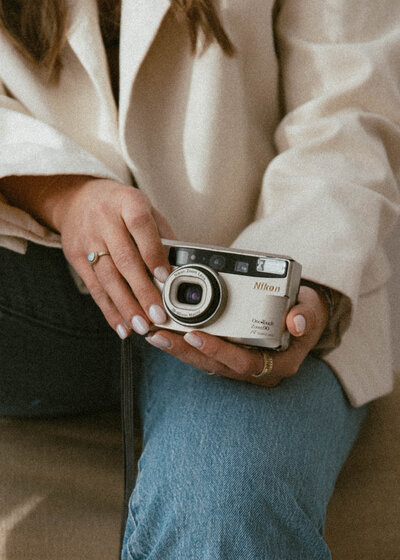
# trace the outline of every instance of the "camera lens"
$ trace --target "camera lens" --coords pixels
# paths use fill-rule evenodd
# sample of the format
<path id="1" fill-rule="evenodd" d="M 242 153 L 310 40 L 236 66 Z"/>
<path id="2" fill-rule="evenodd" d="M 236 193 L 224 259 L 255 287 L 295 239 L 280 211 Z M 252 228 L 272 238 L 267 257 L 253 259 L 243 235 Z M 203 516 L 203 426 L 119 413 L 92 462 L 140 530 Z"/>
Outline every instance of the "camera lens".
<path id="1" fill-rule="evenodd" d="M 213 319 L 224 302 L 224 285 L 222 281 L 214 270 L 206 266 L 200 265 L 184 265 L 173 270 L 164 285 L 162 294 L 164 306 L 167 313 L 173 320 L 182 325 L 189 326 L 201 326 L 207 323 Z"/>
<path id="2" fill-rule="evenodd" d="M 201 302 L 203 294 L 203 290 L 202 286 L 198 284 L 182 283 L 179 287 L 177 293 L 177 298 L 180 303 L 191 305 L 197 305 Z"/>
<path id="3" fill-rule="evenodd" d="M 210 266 L 215 270 L 221 270 L 224 268 L 225 264 L 225 257 L 221 255 L 213 255 L 210 259 Z"/>

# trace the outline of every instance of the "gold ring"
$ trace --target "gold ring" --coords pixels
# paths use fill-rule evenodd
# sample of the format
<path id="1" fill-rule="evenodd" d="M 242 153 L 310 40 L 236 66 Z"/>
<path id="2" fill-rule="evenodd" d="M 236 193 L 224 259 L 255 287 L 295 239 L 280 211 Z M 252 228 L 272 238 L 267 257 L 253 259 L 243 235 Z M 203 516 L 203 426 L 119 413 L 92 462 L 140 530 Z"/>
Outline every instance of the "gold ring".
<path id="1" fill-rule="evenodd" d="M 87 258 L 88 261 L 92 267 L 96 264 L 100 257 L 103 256 L 107 255 L 110 256 L 110 253 L 106 251 L 102 251 L 96 252 L 97 251 L 92 251 L 88 253 Z"/>
<path id="2" fill-rule="evenodd" d="M 264 363 L 263 368 L 261 372 L 257 374 L 253 374 L 253 377 L 260 379 L 267 378 L 265 377 L 269 376 L 273 368 L 273 358 L 270 353 L 266 351 L 262 351 L 261 353 L 263 357 Z"/>

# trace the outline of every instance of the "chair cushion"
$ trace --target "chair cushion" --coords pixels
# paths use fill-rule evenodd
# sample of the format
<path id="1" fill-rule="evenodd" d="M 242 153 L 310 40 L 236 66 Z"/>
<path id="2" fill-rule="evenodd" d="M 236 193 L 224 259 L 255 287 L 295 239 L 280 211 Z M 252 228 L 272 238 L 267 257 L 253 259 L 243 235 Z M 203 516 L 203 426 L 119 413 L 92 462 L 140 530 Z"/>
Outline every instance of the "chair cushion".
<path id="1" fill-rule="evenodd" d="M 118 414 L 103 414 L 98 416 L 67 418 L 44 421 L 30 420 L 0 419 L 0 442 L 0 560 L 105 560 L 118 558 L 123 486 L 123 467 L 121 451 L 121 438 Z"/>
<path id="2" fill-rule="evenodd" d="M 395 389 L 393 393 L 372 403 L 370 407 L 370 412 L 359 438 L 342 470 L 337 482 L 328 510 L 326 529 L 326 539 L 331 548 L 334 559 L 345 560 L 398 560 L 400 556 L 400 533 L 399 529 L 400 515 L 400 416 L 399 412 L 400 396 L 400 381 L 396 379 Z"/>

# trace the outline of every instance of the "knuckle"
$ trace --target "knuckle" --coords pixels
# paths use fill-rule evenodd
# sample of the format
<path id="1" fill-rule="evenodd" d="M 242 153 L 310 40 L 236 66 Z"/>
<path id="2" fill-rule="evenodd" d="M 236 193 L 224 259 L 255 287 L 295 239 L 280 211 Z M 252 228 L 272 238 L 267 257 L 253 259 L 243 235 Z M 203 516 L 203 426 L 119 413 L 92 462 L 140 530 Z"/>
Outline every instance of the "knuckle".
<path id="1" fill-rule="evenodd" d="M 68 260 L 72 263 L 78 262 L 78 263 L 82 260 L 86 268 L 87 263 L 88 263 L 86 255 L 83 255 L 83 252 L 81 246 L 77 243 L 72 243 L 74 244 L 69 244 L 68 248 L 64 246 L 64 253 Z"/>
<path id="2" fill-rule="evenodd" d="M 111 266 L 105 266 L 105 263 L 102 263 L 103 265 L 99 271 L 97 273 L 98 276 L 100 276 L 101 283 L 104 285 L 108 285 L 112 283 L 113 283 L 116 277 L 116 273 L 115 269 Z M 100 268 L 98 264 L 97 266 L 99 268 Z"/>
<path id="3" fill-rule="evenodd" d="M 220 376 L 228 377 L 232 377 L 232 372 L 235 373 L 232 369 L 226 366 L 219 364 L 218 364 L 213 368 L 212 367 L 211 371 Z"/>
<path id="4" fill-rule="evenodd" d="M 87 285 L 88 288 L 93 299 L 96 303 L 97 305 L 103 309 L 106 305 L 108 301 L 108 297 L 102 288 L 98 283 L 96 283 L 91 285 Z"/>
<path id="5" fill-rule="evenodd" d="M 113 260 L 118 269 L 123 270 L 127 269 L 133 260 L 132 252 L 131 247 L 125 246 L 121 246 L 114 250 L 113 255 Z"/>
<path id="6" fill-rule="evenodd" d="M 120 317 L 115 307 L 109 297 L 99 285 L 95 285 L 97 286 L 92 286 L 89 290 L 92 297 L 95 302 L 100 309 L 110 326 L 115 330 L 117 326 L 120 322 Z"/>
<path id="7" fill-rule="evenodd" d="M 150 201 L 147 195 L 143 191 L 139 189 L 130 188 L 123 191 L 126 197 L 126 201 L 130 204 L 134 205 L 135 207 L 140 206 L 150 207 Z"/>
<path id="8" fill-rule="evenodd" d="M 218 341 L 212 340 L 206 340 L 204 342 L 202 350 L 206 353 L 208 357 L 216 359 L 218 362 L 219 354 L 219 348 Z"/>
<path id="9" fill-rule="evenodd" d="M 125 223 L 129 230 L 135 230 L 143 228 L 147 226 L 153 219 L 151 214 L 148 209 L 144 208 L 137 208 L 135 212 L 130 213 L 125 219 Z"/>
<path id="10" fill-rule="evenodd" d="M 295 363 L 291 364 L 285 369 L 285 377 L 291 377 L 295 376 L 298 372 L 299 368 L 299 364 Z"/>
<path id="11" fill-rule="evenodd" d="M 274 380 L 269 380 L 266 384 L 265 382 L 265 386 L 272 388 L 278 386 L 282 379 L 280 376 L 279 378 L 278 378 Z"/>
<path id="12" fill-rule="evenodd" d="M 254 374 L 255 370 L 254 361 L 252 357 L 248 356 L 246 356 L 239 360 L 237 364 L 236 370 L 240 375 L 247 376 Z"/>
<path id="13" fill-rule="evenodd" d="M 166 257 L 163 251 L 162 246 L 158 244 L 152 243 L 152 245 L 146 246 L 141 249 L 141 254 L 144 261 L 151 268 L 165 261 Z"/>
<path id="14" fill-rule="evenodd" d="M 317 327 L 318 323 L 318 320 L 316 312 L 313 308 L 308 310 L 308 314 L 307 321 L 309 326 L 309 330 L 313 330 Z"/>
<path id="15" fill-rule="evenodd" d="M 156 289 L 152 282 L 150 280 L 147 282 L 139 282 L 135 283 L 134 290 L 134 294 L 135 298 L 147 307 L 149 307 L 152 303 L 156 303 L 154 300 L 156 296 L 158 301 L 159 292 Z"/>
<path id="16" fill-rule="evenodd" d="M 92 217 L 96 222 L 97 223 L 101 223 L 106 215 L 109 213 L 109 207 L 106 202 L 102 200 L 99 200 L 94 202 L 90 209 L 90 212 Z"/>

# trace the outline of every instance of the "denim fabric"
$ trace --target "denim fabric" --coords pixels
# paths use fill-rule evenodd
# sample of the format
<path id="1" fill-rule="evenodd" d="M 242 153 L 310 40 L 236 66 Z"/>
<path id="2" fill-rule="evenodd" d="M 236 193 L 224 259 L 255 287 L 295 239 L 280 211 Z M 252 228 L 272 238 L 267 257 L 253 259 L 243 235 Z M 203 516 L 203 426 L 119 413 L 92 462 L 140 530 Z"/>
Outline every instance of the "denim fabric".
<path id="1" fill-rule="evenodd" d="M 0 415 L 34 417 L 90 412 L 117 406 L 119 399 L 120 340 L 107 323 L 90 296 L 80 294 L 71 277 L 61 250 L 30 244 L 26 255 L 21 255 L 0 247 Z"/>
<path id="2" fill-rule="evenodd" d="M 350 406 L 335 376 L 325 363 L 310 356 L 295 377 L 284 381 L 272 390 L 216 376 L 210 376 L 150 346 L 134 334 L 138 353 L 142 354 L 142 365 L 138 385 L 138 393 L 144 444 L 135 488 L 131 500 L 122 556 L 123 560 L 326 560 L 331 556 L 322 536 L 326 507 L 338 473 L 357 435 L 366 413 L 366 407 L 355 409 Z M 31 244 L 25 257 L 0 248 L 0 415 L 43 416 L 88 412 L 116 406 L 119 398 L 120 340 L 110 328 L 89 296 L 80 295 L 71 279 L 61 251 Z"/>
<path id="3" fill-rule="evenodd" d="M 307 358 L 298 374 L 272 390 L 216 376 L 210 376 L 154 348 L 145 348 L 139 396 L 144 436 L 144 446 L 135 489 L 131 498 L 122 556 L 123 560 L 323 560 L 332 558 L 323 537 L 326 507 L 339 471 L 358 433 L 366 414 L 366 407 L 355 409 L 350 406 L 336 378 L 326 364 L 311 356 Z"/>

